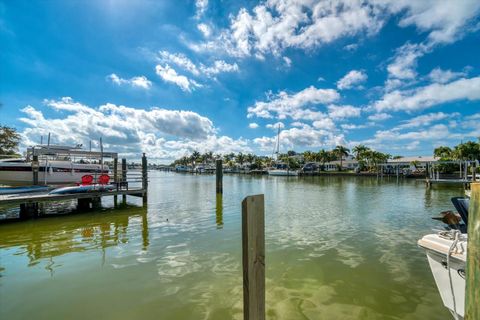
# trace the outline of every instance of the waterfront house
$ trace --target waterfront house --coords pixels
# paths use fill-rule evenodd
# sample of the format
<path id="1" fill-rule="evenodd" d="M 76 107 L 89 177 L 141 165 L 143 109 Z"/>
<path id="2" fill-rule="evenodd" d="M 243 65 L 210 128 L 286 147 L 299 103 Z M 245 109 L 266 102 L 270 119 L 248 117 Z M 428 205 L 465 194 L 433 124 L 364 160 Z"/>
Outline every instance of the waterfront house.
<path id="1" fill-rule="evenodd" d="M 403 172 L 408 173 L 425 172 L 427 164 L 434 164 L 438 162 L 439 158 L 431 156 L 413 156 L 409 157 L 403 157 L 395 159 L 389 159 L 384 166 L 384 172 L 390 172 L 394 173 L 397 166 L 399 166 Z"/>
<path id="2" fill-rule="evenodd" d="M 352 171 L 356 170 L 359 166 L 359 165 L 358 161 L 352 156 L 350 155 L 342 158 L 342 161 L 338 160 L 331 161 L 325 163 L 324 168 L 325 171 L 338 171 L 341 165 L 342 172 L 343 171 Z"/>

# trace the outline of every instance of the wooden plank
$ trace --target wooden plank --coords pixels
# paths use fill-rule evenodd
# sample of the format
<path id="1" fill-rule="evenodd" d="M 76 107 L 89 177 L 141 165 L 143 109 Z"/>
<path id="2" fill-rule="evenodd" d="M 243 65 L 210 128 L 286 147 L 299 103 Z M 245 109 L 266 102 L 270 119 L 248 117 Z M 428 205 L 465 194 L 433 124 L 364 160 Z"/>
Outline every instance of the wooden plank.
<path id="1" fill-rule="evenodd" d="M 265 320 L 265 248 L 264 217 L 264 194 L 246 197 L 242 202 L 242 243 L 243 265 L 243 285 L 244 307 L 244 320 Z"/>
<path id="2" fill-rule="evenodd" d="M 466 278 L 466 284 L 465 319 L 468 320 L 480 319 L 480 183 L 471 183 L 471 197 L 469 206 L 468 229 L 467 263 Z"/>

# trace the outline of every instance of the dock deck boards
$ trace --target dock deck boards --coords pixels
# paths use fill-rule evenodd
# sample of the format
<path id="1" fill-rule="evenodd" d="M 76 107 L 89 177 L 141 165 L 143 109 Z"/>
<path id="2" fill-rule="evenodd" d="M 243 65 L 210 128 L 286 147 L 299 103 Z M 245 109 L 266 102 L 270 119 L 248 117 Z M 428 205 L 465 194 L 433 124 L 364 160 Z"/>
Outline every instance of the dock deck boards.
<path id="1" fill-rule="evenodd" d="M 0 196 L 0 205 L 28 203 L 34 203 L 50 201 L 58 201 L 80 199 L 102 197 L 107 196 L 124 195 L 128 195 L 141 197 L 145 195 L 146 190 L 141 188 L 130 188 L 130 189 L 106 191 L 97 191 L 81 193 L 69 194 L 49 194 L 46 192 L 38 193 L 20 194 L 6 195 Z"/>

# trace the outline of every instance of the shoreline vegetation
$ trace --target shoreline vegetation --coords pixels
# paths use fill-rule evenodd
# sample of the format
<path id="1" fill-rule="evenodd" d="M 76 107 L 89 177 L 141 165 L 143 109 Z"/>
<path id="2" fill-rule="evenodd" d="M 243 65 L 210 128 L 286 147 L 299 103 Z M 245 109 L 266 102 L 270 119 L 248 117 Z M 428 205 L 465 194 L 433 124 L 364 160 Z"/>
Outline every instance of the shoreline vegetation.
<path id="1" fill-rule="evenodd" d="M 202 167 L 201 171 L 210 172 L 213 168 L 217 159 L 223 160 L 223 168 L 228 172 L 248 171 L 254 173 L 260 173 L 267 170 L 277 163 L 287 164 L 290 170 L 299 170 L 304 173 L 328 173 L 373 174 L 381 173 L 392 174 L 389 164 L 398 165 L 400 162 L 403 166 L 403 174 L 424 174 L 426 162 L 436 162 L 437 170 L 443 174 L 452 174 L 456 172 L 460 161 L 480 161 L 480 138 L 476 141 L 463 142 L 453 147 L 443 146 L 436 147 L 433 151 L 433 157 L 404 157 L 400 155 L 393 155 L 377 151 L 363 144 L 356 145 L 351 150 L 345 146 L 339 145 L 331 150 L 320 149 L 319 151 L 311 151 L 297 152 L 291 149 L 285 153 L 277 153 L 276 158 L 263 155 L 256 155 L 252 153 L 236 153 L 220 154 L 209 151 L 202 153 L 196 150 L 191 153 L 173 161 L 170 165 L 161 165 L 150 163 L 149 168 L 157 169 L 168 168 L 173 169 L 179 166 L 193 168 Z M 11 127 L 0 125 L 0 158 L 22 157 L 18 152 L 21 137 L 16 129 Z M 139 164 L 132 161 L 128 164 L 128 168 L 136 168 Z"/>
<path id="2" fill-rule="evenodd" d="M 444 174 L 453 174 L 459 167 L 454 163 L 440 163 L 451 161 L 480 161 L 480 137 L 477 142 L 473 141 L 468 141 L 457 145 L 452 148 L 445 146 L 440 146 L 434 149 L 432 157 L 405 157 L 398 155 L 394 156 L 374 150 L 365 145 L 361 144 L 349 149 L 343 146 L 337 146 L 331 150 L 326 150 L 297 152 L 290 150 L 285 153 L 278 154 L 277 161 L 273 157 L 257 155 L 250 153 L 246 154 L 242 153 L 215 154 L 211 151 L 203 153 L 196 151 L 172 162 L 169 167 L 173 168 L 181 166 L 194 168 L 199 165 L 204 166 L 214 165 L 216 159 L 223 160 L 224 169 L 228 169 L 244 171 L 259 171 L 266 170 L 278 162 L 287 164 L 291 170 L 300 170 L 304 172 L 311 172 L 329 174 L 358 174 L 363 175 L 376 174 L 382 171 L 386 174 L 392 174 L 389 164 L 401 164 L 405 167 L 409 167 L 409 174 L 424 174 L 424 162 L 436 161 L 440 172 Z"/>

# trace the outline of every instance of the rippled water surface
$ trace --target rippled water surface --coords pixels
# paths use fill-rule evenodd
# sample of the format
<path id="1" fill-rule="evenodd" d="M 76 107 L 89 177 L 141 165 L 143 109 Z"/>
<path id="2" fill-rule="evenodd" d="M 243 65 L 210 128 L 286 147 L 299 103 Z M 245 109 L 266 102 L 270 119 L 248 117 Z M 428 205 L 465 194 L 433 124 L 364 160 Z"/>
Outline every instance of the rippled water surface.
<path id="1" fill-rule="evenodd" d="M 215 176 L 195 176 L 170 173 L 150 172 L 148 207 L 140 208 L 141 201 L 129 197 L 129 206 L 115 210 L 106 208 L 95 212 L 0 225 L 0 319 L 242 319 L 241 228 L 241 200 L 247 195 L 264 193 L 266 204 L 266 261 L 267 319 L 449 319 L 449 314 L 442 305 L 423 252 L 415 245 L 418 238 L 440 225 L 429 218 L 442 210 L 451 209 L 450 197 L 462 194 L 460 189 L 452 188 L 427 190 L 421 182 L 348 177 L 276 177 L 224 176 L 224 198 L 215 197 Z M 111 200 L 103 199 L 104 208 L 111 206 Z"/>

